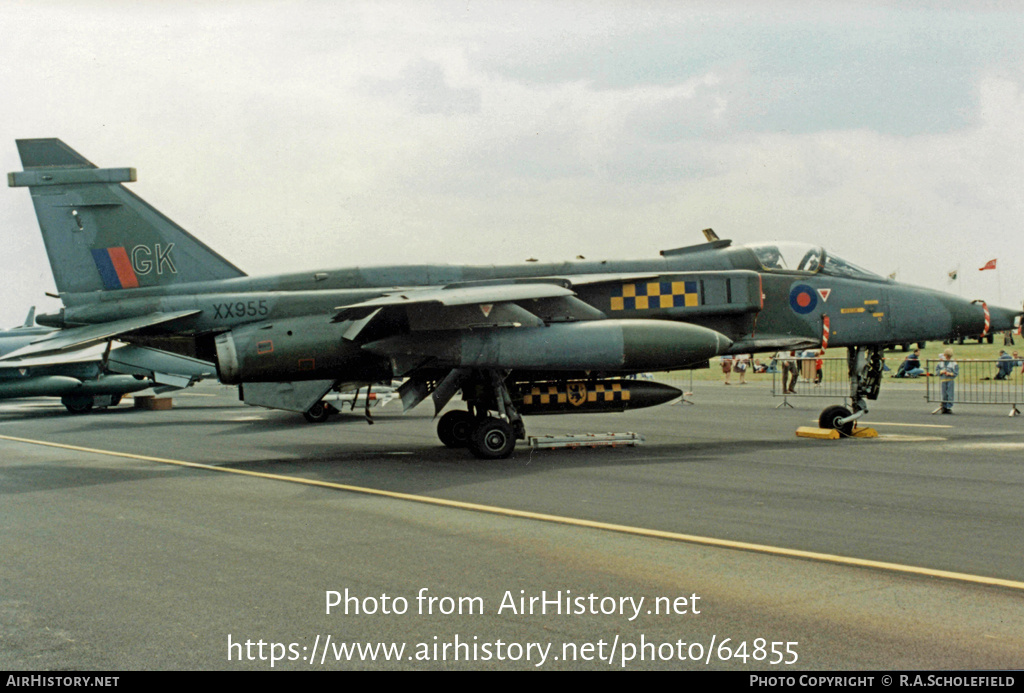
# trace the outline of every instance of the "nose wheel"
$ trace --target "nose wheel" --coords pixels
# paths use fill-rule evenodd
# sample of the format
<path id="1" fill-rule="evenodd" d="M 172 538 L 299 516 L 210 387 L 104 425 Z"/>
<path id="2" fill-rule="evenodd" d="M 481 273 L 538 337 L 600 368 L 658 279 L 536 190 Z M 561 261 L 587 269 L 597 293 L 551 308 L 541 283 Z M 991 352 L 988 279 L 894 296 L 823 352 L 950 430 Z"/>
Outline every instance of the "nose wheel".
<path id="1" fill-rule="evenodd" d="M 827 407 L 821 414 L 819 418 L 819 427 L 823 429 L 833 429 L 837 430 L 844 436 L 848 437 L 852 434 L 854 427 L 854 421 L 850 420 L 843 423 L 843 420 L 849 418 L 851 414 L 850 410 L 843 406 L 837 406 Z"/>

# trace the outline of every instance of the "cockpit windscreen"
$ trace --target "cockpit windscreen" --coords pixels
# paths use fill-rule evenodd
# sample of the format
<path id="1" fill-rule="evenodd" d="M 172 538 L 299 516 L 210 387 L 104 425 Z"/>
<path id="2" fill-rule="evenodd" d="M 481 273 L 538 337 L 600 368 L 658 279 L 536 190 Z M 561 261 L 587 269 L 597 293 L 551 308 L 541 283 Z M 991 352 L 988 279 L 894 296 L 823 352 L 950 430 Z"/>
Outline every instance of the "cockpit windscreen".
<path id="1" fill-rule="evenodd" d="M 824 252 L 821 247 L 808 244 L 792 242 L 770 243 L 747 246 L 756 256 L 763 269 L 770 271 L 779 271 L 816 273 L 821 269 L 824 258 Z"/>
<path id="2" fill-rule="evenodd" d="M 852 263 L 831 254 L 827 254 L 823 273 L 833 276 L 846 277 L 862 279 L 884 280 L 881 276 L 860 267 Z"/>
<path id="3" fill-rule="evenodd" d="M 814 274 L 820 272 L 826 275 L 855 278 L 881 280 L 880 276 L 834 255 L 825 252 L 821 246 L 796 242 L 781 242 L 746 246 L 755 254 L 762 268 L 768 271 L 778 271 Z"/>

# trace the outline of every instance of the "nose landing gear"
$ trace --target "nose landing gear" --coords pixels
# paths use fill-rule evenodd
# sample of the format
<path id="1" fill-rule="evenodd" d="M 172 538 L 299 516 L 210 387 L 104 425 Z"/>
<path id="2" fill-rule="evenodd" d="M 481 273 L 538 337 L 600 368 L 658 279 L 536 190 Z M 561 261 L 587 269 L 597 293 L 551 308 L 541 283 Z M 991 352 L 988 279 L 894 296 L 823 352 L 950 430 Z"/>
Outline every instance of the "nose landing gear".
<path id="1" fill-rule="evenodd" d="M 849 347 L 848 352 L 848 363 L 850 382 L 850 398 L 852 405 L 852 411 L 844 406 L 831 406 L 823 410 L 819 418 L 819 427 L 823 429 L 834 429 L 844 436 L 852 436 L 857 420 L 868 412 L 866 400 L 875 400 L 878 396 L 882 379 L 883 360 L 881 347 Z"/>

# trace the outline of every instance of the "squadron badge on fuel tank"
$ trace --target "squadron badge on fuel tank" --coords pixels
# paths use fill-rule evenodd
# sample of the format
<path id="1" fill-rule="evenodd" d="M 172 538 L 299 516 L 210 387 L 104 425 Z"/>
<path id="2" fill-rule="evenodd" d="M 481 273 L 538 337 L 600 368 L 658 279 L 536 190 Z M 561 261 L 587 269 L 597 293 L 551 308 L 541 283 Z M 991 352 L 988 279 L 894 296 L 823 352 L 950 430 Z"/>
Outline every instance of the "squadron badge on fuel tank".
<path id="1" fill-rule="evenodd" d="M 584 403 L 587 399 L 587 393 L 586 384 L 581 382 L 571 382 L 567 384 L 567 389 L 568 401 L 575 406 L 578 406 Z"/>

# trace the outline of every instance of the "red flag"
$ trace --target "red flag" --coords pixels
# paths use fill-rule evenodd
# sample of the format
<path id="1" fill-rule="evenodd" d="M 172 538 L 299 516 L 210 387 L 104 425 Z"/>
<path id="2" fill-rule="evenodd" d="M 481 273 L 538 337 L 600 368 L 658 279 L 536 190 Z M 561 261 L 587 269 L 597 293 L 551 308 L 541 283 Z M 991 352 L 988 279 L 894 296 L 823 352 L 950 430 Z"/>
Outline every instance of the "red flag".
<path id="1" fill-rule="evenodd" d="M 979 268 L 979 271 L 991 270 L 995 270 L 996 268 L 997 259 L 993 259 L 986 263 L 983 267 Z"/>

